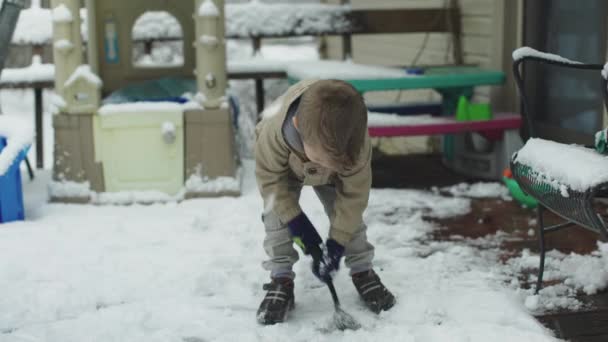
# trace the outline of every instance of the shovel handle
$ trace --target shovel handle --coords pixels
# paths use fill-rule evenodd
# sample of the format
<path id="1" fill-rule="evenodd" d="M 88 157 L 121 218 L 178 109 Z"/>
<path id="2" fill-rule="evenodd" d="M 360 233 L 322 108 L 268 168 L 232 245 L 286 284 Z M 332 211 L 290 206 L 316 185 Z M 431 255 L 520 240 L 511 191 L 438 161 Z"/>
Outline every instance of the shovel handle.
<path id="1" fill-rule="evenodd" d="M 340 307 L 340 303 L 338 298 L 337 293 L 334 286 L 333 282 L 334 281 L 330 278 L 326 280 L 327 285 L 330 291 L 335 307 L 338 308 Z"/>
<path id="2" fill-rule="evenodd" d="M 333 281 L 330 275 L 327 275 L 326 279 L 324 281 L 327 285 L 330 291 L 335 307 L 340 307 L 340 304 L 335 287 L 334 286 Z M 322 252 L 320 248 L 312 248 L 314 249 L 310 250 L 310 254 L 313 260 L 313 265 L 319 266 L 318 265 L 320 264 L 322 256 Z"/>

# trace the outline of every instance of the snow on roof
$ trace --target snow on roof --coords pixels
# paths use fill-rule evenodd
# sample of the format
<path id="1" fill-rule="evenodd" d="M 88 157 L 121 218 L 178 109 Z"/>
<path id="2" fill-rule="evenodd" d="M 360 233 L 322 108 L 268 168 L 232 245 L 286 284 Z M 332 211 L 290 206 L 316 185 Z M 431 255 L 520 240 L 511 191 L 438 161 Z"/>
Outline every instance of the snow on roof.
<path id="1" fill-rule="evenodd" d="M 517 61 L 525 57 L 536 57 L 540 58 L 568 64 L 581 64 L 581 62 L 573 61 L 555 54 L 541 52 L 532 48 L 528 47 L 521 47 L 513 51 L 512 56 L 514 61 Z"/>
<path id="2" fill-rule="evenodd" d="M 55 68 L 54 64 L 42 64 L 39 56 L 35 55 L 32 59 L 32 63 L 30 66 L 23 68 L 4 69 L 0 75 L 0 84 L 7 84 L 25 82 L 48 82 L 54 80 Z"/>
<path id="3" fill-rule="evenodd" d="M 219 10 L 212 0 L 204 0 L 200 6 L 198 10 L 198 15 L 202 17 L 218 17 L 220 16 L 220 12 Z"/>
<path id="4" fill-rule="evenodd" d="M 0 137 L 3 137 L 7 139 L 7 144 L 5 148 L 0 151 L 0 176 L 4 175 L 9 168 L 27 146 L 32 143 L 34 135 L 34 129 L 30 121 L 20 117 L 5 115 L 0 115 Z"/>
<path id="5" fill-rule="evenodd" d="M 37 7 L 31 7 L 20 12 L 19 19 L 12 38 L 12 43 L 23 44 L 44 44 L 49 42 L 52 37 L 52 27 L 51 12 L 49 9 Z"/>
<path id="6" fill-rule="evenodd" d="M 226 34 L 230 36 L 247 37 L 258 34 L 277 35 L 293 32 L 323 33 L 329 31 L 346 29 L 348 25 L 344 15 L 351 9 L 347 6 L 312 4 L 269 4 L 257 2 L 241 4 L 225 4 L 226 16 Z M 32 7 L 21 11 L 12 42 L 18 44 L 46 44 L 52 40 L 52 26 L 53 14 L 49 8 Z M 134 39 L 167 38 L 174 38 L 181 37 L 182 28 L 177 20 L 167 12 L 162 11 L 158 12 L 151 11 L 143 14 L 138 20 L 141 24 L 141 28 L 133 28 Z M 87 41 L 87 14 L 86 9 L 81 9 L 80 13 L 81 21 L 81 32 L 84 40 Z"/>
<path id="7" fill-rule="evenodd" d="M 97 75 L 93 73 L 89 65 L 80 65 L 72 74 L 66 81 L 64 85 L 68 87 L 74 83 L 74 82 L 80 78 L 84 78 L 89 82 L 101 88 L 102 83 L 101 79 Z"/>
<path id="8" fill-rule="evenodd" d="M 317 61 L 293 63 L 287 66 L 287 72 L 289 77 L 293 77 L 297 79 L 307 79 L 311 78 L 352 80 L 357 79 L 398 78 L 405 77 L 417 77 L 413 75 L 408 75 L 403 69 L 357 64 L 351 62 L 333 61 Z"/>
<path id="9" fill-rule="evenodd" d="M 604 182 L 608 182 L 608 157 L 598 154 L 595 150 L 575 145 L 567 145 L 536 138 L 531 138 L 517 154 L 516 162 L 529 166 L 534 170 L 553 181 L 558 182 L 560 186 L 566 185 L 574 190 L 580 191 L 584 191 L 594 186 Z"/>
<path id="10" fill-rule="evenodd" d="M 133 27 L 132 34 L 139 39 L 168 38 L 179 38 L 183 37 L 183 31 L 180 23 L 174 16 L 164 11 L 150 11 L 142 14 L 136 21 Z"/>
<path id="11" fill-rule="evenodd" d="M 64 4 L 60 4 L 52 10 L 52 18 L 53 22 L 61 23 L 61 22 L 65 23 L 66 22 L 72 22 L 74 19 L 72 14 L 68 7 Z"/>

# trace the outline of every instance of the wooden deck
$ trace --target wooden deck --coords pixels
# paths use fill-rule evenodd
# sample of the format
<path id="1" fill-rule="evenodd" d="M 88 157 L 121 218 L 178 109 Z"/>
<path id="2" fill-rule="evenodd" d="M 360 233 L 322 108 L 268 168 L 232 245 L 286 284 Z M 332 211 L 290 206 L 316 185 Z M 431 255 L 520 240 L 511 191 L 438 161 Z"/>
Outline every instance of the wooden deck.
<path id="1" fill-rule="evenodd" d="M 472 203 L 472 211 L 464 216 L 438 221 L 445 229 L 436 232 L 435 239 L 449 239 L 452 234 L 475 238 L 493 234 L 500 230 L 517 237 L 517 241 L 507 242 L 502 248 L 515 253 L 525 248 L 537 252 L 537 244 L 536 236 L 530 237 L 522 227 L 529 227 L 529 222 L 535 218 L 535 211 L 523 209 L 515 202 L 508 202 L 497 199 L 474 199 Z M 429 188 L 433 186 L 441 187 L 474 180 L 454 173 L 442 166 L 439 156 L 420 155 L 414 156 L 380 158 L 373 163 L 374 187 L 410 188 Z M 586 305 L 579 311 L 560 311 L 537 316 L 538 321 L 554 332 L 557 338 L 573 342 L 608 342 L 608 291 L 594 295 L 581 295 L 577 298 Z M 597 249 L 597 235 L 584 229 L 574 228 L 547 235 L 547 244 L 551 249 L 555 248 L 565 253 L 575 252 L 581 254 L 585 254 Z"/>

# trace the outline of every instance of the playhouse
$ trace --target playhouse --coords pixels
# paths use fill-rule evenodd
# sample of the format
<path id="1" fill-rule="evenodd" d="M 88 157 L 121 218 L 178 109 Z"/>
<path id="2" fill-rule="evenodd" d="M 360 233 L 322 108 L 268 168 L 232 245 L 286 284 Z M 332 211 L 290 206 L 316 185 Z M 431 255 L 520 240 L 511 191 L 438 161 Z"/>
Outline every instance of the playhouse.
<path id="1" fill-rule="evenodd" d="M 158 192 L 177 198 L 234 195 L 240 195 L 239 165 L 235 150 L 231 108 L 226 96 L 227 84 L 224 31 L 224 0 L 197 0 L 179 1 L 157 0 L 86 0 L 86 11 L 80 12 L 80 0 L 52 0 L 54 58 L 56 67 L 55 86 L 58 96 L 53 102 L 57 110 L 53 118 L 55 141 L 53 174 L 55 191 L 50 192 L 51 200 L 66 202 L 90 202 L 94 193 Z M 180 59 L 152 65 L 135 59 L 133 28 L 145 13 L 162 12 L 168 12 L 180 24 L 183 55 Z M 84 63 L 81 17 L 86 12 L 88 43 L 86 47 L 87 64 Z M 62 184 L 76 185 L 81 191 L 57 190 Z"/>

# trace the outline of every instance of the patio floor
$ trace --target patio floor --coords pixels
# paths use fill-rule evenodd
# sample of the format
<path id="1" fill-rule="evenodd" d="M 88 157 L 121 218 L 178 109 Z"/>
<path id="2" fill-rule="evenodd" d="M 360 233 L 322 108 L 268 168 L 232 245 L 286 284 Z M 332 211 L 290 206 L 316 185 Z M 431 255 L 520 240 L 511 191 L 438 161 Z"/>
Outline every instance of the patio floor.
<path id="1" fill-rule="evenodd" d="M 476 238 L 493 234 L 500 230 L 516 238 L 505 242 L 501 247 L 507 255 L 527 249 L 538 253 L 537 235 L 528 235 L 530 229 L 535 229 L 535 211 L 522 208 L 516 202 L 494 199 L 472 199 L 472 210 L 468 215 L 437 221 L 444 229 L 437 231 L 434 237 L 438 240 L 450 239 L 454 235 L 472 238 Z M 453 173 L 441 164 L 440 156 L 432 155 L 423 155 L 419 156 L 393 157 L 383 156 L 374 162 L 374 187 L 413 188 L 422 188 L 441 187 L 478 180 L 469 178 Z M 608 341 L 608 293 L 604 292 L 591 296 L 582 294 L 577 299 L 586 304 L 584 309 L 575 312 L 562 310 L 538 316 L 539 322 L 554 331 L 557 337 L 575 342 L 583 342 Z M 571 228 L 546 236 L 548 249 L 556 249 L 564 253 L 574 252 L 580 254 L 586 254 L 596 249 L 597 235 L 582 228 Z M 557 221 L 558 217 L 546 217 L 547 222 Z"/>

